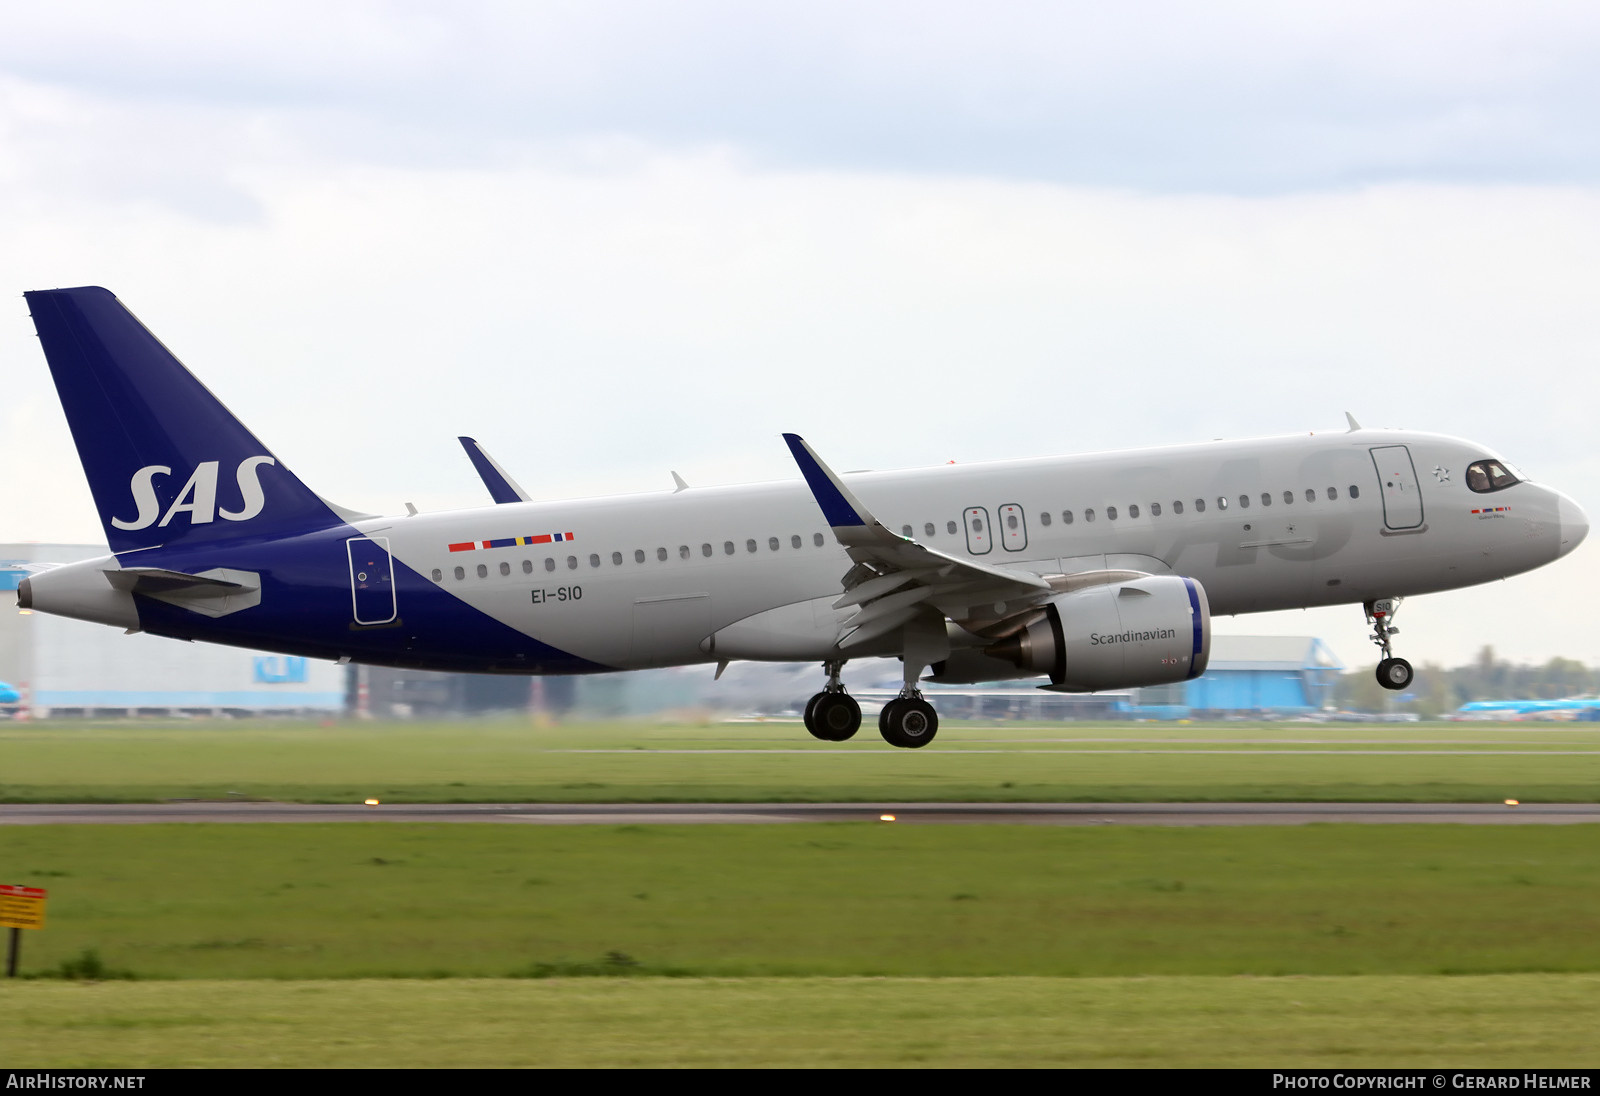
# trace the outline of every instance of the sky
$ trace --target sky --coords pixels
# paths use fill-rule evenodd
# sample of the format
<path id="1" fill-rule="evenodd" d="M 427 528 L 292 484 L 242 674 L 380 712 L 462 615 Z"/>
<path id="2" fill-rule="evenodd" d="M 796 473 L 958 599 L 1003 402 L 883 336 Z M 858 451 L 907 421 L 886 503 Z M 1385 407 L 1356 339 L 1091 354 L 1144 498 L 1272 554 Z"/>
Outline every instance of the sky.
<path id="1" fill-rule="evenodd" d="M 890 468 L 1338 429 L 1349 410 L 1363 423 L 1468 436 L 1600 512 L 1600 454 L 1591 440 L 1600 344 L 1600 9 L 1591 4 L 1467 2 L 781 3 L 21 3 L 0 2 L 0 541 L 95 542 L 103 538 L 21 296 L 23 290 L 98 283 L 114 290 L 304 481 L 341 504 L 374 512 L 465 507 L 488 501 L 454 439 L 474 435 L 538 499 L 670 488 L 673 469 L 695 484 L 795 478 L 780 433 L 799 431 L 837 468 Z M 1499 584 L 1407 602 L 1397 651 L 1417 662 L 1465 663 L 1486 643 L 1516 662 L 1569 656 L 1600 665 L 1600 546 L 1593 540 L 1556 565 Z M 1357 607 L 1219 620 L 1218 631 L 1321 635 L 1351 666 L 1376 660 Z"/>

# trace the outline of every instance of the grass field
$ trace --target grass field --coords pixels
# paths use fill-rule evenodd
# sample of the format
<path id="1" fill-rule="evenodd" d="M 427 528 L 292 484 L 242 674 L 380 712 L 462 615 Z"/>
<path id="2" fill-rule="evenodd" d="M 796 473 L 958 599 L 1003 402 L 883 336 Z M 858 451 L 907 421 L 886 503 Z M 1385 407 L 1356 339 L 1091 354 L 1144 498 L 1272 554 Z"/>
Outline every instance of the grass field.
<path id="1" fill-rule="evenodd" d="M 6 1066 L 353 1065 L 1600 1066 L 1592 1033 L 1600 1024 L 1600 849 L 1595 826 L 925 827 L 845 823 L 753 827 L 432 825 L 342 824 L 0 827 L 0 881 L 50 888 L 49 926 L 25 935 L 22 981 L 0 984 Z M 0 731 L 0 800 L 18 802 L 257 798 L 312 801 L 636 801 L 1233 800 L 1594 801 L 1600 785 L 1600 731 L 1580 727 L 1231 725 L 947 726 L 931 750 L 892 751 L 867 731 L 849 744 L 814 743 L 797 724 L 395 725 L 140 723 L 9 725 Z M 138 980 L 63 980 L 94 971 Z"/>
<path id="2" fill-rule="evenodd" d="M 1478 977 L 1246 978 L 747 979 L 486 981 L 200 982 L 0 985 L 0 1013 L 6 1014 L 5 1065 L 13 1067 L 469 1067 L 473 1066 L 1090 1067 L 1595 1067 L 1600 1064 L 1600 975 L 1515 975 Z"/>
<path id="3" fill-rule="evenodd" d="M 536 977 L 572 973 L 686 976 L 1084 976 L 1600 973 L 1600 844 L 1596 826 L 1021 827 L 1017 826 L 904 827 L 874 822 L 767 826 L 527 826 L 360 824 L 33 826 L 4 830 L 0 878 L 50 889 L 49 925 L 26 939 L 24 974 L 48 974 L 92 949 L 109 969 L 148 978 Z"/>
<path id="4" fill-rule="evenodd" d="M 1600 729 L 1591 725 L 1113 724 L 1031 725 L 946 725 L 935 744 L 918 752 L 888 748 L 869 727 L 848 743 L 817 743 L 796 723 L 677 725 L 622 721 L 541 728 L 525 723 L 418 724 L 148 723 L 142 722 L 12 724 L 0 729 L 0 802 L 88 802 L 247 797 L 310 802 L 351 802 L 374 796 L 390 802 L 825 801 L 1326 801 L 1331 800 L 1593 802 L 1600 793 Z"/>

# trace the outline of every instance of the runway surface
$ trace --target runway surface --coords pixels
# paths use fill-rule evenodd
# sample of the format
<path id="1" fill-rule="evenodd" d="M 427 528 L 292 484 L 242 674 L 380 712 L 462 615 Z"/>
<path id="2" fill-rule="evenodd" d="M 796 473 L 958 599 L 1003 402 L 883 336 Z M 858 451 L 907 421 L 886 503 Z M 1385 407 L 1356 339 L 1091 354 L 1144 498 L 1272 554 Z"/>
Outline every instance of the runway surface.
<path id="1" fill-rule="evenodd" d="M 489 822 L 553 825 L 682 824 L 763 824 L 891 820 L 904 824 L 1159 825 L 1292 825 L 1314 823 L 1441 823 L 1506 825 L 1600 823 L 1600 804 L 1247 803 L 1056 803 L 602 804 L 408 804 L 386 805 L 184 801 L 160 804 L 78 804 L 0 805 L 0 825 L 288 822 Z"/>

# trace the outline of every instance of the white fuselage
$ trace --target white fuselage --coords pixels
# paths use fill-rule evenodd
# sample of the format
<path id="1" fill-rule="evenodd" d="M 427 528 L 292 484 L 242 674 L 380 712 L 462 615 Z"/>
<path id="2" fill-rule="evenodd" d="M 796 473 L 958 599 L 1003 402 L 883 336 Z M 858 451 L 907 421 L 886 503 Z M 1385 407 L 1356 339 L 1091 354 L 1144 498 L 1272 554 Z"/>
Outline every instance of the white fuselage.
<path id="1" fill-rule="evenodd" d="M 1367 601 L 1464 587 L 1533 569 L 1571 550 L 1588 529 L 1581 511 L 1557 491 L 1525 481 L 1491 494 L 1472 493 L 1462 475 L 1467 465 L 1495 454 L 1469 441 L 1412 431 L 1356 431 L 851 475 L 847 484 L 887 527 L 941 552 L 1042 575 L 1110 568 L 1189 576 L 1202 583 L 1217 615 Z M 804 483 L 797 481 L 549 503 L 531 503 L 358 523 L 361 532 L 386 540 L 392 555 L 451 595 L 517 631 L 605 668 L 638 668 L 731 658 L 806 659 L 835 657 L 841 613 L 831 609 L 849 563 Z M 485 542 L 556 535 L 559 541 L 485 548 Z"/>

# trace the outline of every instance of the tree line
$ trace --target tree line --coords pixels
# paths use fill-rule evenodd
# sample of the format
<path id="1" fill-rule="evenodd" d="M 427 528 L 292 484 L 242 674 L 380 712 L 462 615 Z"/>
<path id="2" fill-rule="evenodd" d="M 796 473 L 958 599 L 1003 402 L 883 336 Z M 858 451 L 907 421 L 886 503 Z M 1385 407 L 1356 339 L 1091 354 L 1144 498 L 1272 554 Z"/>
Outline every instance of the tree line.
<path id="1" fill-rule="evenodd" d="M 1334 704 L 1341 709 L 1365 712 L 1413 712 L 1425 719 L 1446 715 L 1473 700 L 1551 699 L 1600 694 L 1600 668 L 1591 668 L 1573 659 L 1554 657 L 1542 665 L 1519 665 L 1497 657 L 1493 647 L 1485 645 L 1471 663 L 1450 669 L 1430 662 L 1418 667 L 1411 688 L 1399 694 L 1391 693 L 1377 684 L 1372 665 L 1342 674 L 1334 689 Z"/>

